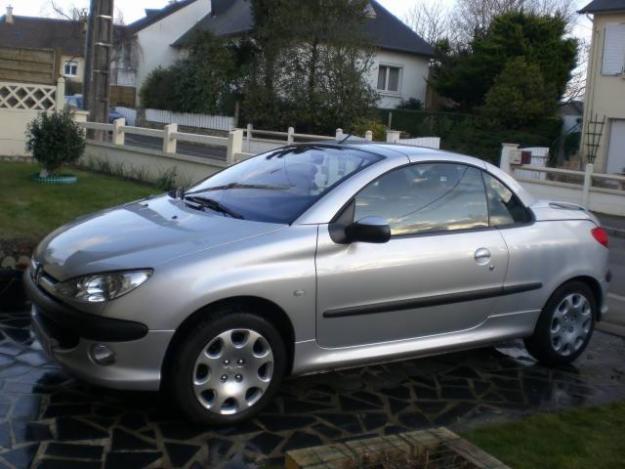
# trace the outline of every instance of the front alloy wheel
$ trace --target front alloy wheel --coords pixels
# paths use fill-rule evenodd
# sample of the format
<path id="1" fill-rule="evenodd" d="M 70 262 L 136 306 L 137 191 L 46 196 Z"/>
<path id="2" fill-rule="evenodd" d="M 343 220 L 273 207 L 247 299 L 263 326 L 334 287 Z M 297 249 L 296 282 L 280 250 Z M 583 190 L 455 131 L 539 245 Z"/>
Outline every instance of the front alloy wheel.
<path id="1" fill-rule="evenodd" d="M 215 311 L 207 311 L 204 319 L 189 325 L 181 333 L 169 354 L 164 384 L 168 387 L 177 405 L 190 420 L 205 424 L 232 424 L 251 418 L 265 407 L 278 389 L 286 370 L 287 358 L 285 345 L 280 334 L 271 322 L 261 316 L 250 312 L 243 305 L 230 305 Z"/>
<path id="2" fill-rule="evenodd" d="M 206 344 L 195 361 L 193 381 L 195 396 L 203 407 L 211 412 L 222 415 L 234 415 L 255 405 L 267 390 L 272 380 L 274 360 L 272 348 L 266 338 L 251 329 L 232 329 L 218 335 Z"/>

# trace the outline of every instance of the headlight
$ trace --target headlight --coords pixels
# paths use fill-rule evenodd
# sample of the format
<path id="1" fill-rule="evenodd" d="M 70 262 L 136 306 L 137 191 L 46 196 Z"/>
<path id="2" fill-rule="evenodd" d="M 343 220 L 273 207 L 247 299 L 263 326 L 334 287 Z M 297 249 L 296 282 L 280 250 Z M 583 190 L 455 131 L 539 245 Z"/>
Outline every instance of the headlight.
<path id="1" fill-rule="evenodd" d="M 55 288 L 56 293 L 60 296 L 77 301 L 88 303 L 100 303 L 110 301 L 128 293 L 146 282 L 152 274 L 152 270 L 140 270 L 142 271 L 119 272 L 97 274 L 81 277 L 57 284 Z"/>

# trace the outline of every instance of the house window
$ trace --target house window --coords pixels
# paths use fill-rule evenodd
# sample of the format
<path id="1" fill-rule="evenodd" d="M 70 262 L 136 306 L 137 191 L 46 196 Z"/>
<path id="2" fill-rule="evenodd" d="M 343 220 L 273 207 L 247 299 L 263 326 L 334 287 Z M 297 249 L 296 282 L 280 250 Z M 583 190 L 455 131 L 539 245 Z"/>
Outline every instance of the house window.
<path id="1" fill-rule="evenodd" d="M 625 24 L 608 24 L 605 29 L 604 48 L 603 54 L 602 71 L 602 75 L 620 75 L 625 73 Z"/>
<path id="2" fill-rule="evenodd" d="M 76 77 L 78 74 L 78 66 L 77 62 L 71 61 L 67 61 L 64 65 L 64 75 L 68 77 Z"/>
<path id="3" fill-rule="evenodd" d="M 383 91 L 395 93 L 399 93 L 400 83 L 401 68 L 397 67 L 381 65 L 379 68 L 378 81 L 377 87 L 379 91 Z"/>

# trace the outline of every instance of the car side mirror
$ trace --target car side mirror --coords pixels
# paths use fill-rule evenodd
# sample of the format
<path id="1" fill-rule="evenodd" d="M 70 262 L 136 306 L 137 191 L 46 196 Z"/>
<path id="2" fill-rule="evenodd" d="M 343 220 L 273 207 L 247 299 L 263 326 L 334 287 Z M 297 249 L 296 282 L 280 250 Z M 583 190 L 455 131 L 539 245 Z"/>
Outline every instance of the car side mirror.
<path id="1" fill-rule="evenodd" d="M 359 242 L 381 244 L 387 243 L 391 238 L 391 230 L 389 224 L 385 219 L 380 217 L 370 216 L 353 223 L 345 228 L 346 241 L 350 243 L 355 242 Z"/>

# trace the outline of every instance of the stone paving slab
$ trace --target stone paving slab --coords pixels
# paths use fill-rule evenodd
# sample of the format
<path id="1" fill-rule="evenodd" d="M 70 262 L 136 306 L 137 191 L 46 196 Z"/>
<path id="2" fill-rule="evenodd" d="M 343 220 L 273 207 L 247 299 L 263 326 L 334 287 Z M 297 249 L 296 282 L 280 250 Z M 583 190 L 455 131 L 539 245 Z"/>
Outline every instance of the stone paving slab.
<path id="1" fill-rule="evenodd" d="M 487 422 L 511 419 L 538 412 L 625 400 L 625 339 L 597 332 L 587 352 L 571 367 L 551 369 L 535 364 L 518 341 L 498 347 L 300 378 L 289 379 L 274 402 L 258 417 L 241 425 L 217 428 L 192 425 L 182 420 L 166 398 L 156 393 L 130 393 L 97 388 L 75 380 L 47 360 L 31 333 L 28 316 L 23 313 L 0 313 L 0 467 L 76 468 L 207 467 L 255 467 L 261 465 L 281 467 L 286 452 L 290 450 L 445 426 L 457 431 Z"/>

